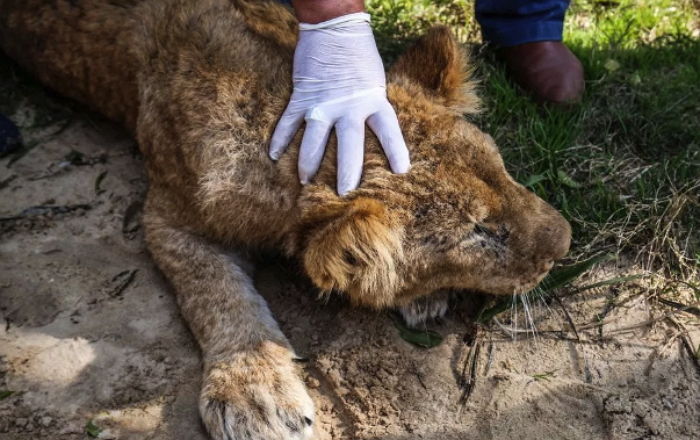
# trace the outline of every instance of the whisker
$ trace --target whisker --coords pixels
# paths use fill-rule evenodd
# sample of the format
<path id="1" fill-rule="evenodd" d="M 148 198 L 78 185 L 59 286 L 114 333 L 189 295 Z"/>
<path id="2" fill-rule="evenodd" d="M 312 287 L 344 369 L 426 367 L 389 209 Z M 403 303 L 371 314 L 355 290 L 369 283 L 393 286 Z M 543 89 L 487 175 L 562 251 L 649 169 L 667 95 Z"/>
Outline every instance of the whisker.
<path id="1" fill-rule="evenodd" d="M 518 306 L 517 297 L 517 293 L 515 292 L 514 291 L 511 303 L 511 327 L 517 327 L 517 304 Z M 516 333 L 512 331 L 511 335 L 513 340 L 515 341 L 516 339 Z"/>
<path id="2" fill-rule="evenodd" d="M 527 329 L 528 327 L 531 331 L 534 340 L 537 341 L 537 331 L 534 320 L 531 313 L 531 308 L 528 299 L 528 293 L 523 293 L 520 297 L 522 302 L 525 315 Z"/>
<path id="3" fill-rule="evenodd" d="M 538 286 L 532 291 L 536 292 L 536 295 L 541 302 L 543 303 L 547 310 L 550 315 L 554 315 L 555 314 L 551 308 L 549 306 L 546 300 L 547 296 L 548 296 L 547 292 L 543 290 L 540 286 Z"/>

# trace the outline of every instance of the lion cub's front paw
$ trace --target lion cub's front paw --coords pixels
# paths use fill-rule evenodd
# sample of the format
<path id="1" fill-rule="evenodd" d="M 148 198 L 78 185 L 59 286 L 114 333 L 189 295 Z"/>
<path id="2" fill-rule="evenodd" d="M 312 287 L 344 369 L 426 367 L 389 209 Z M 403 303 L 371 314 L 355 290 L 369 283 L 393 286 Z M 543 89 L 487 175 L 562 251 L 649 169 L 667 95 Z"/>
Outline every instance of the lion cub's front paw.
<path id="1" fill-rule="evenodd" d="M 313 432 L 314 408 L 313 403 L 295 369 L 292 359 L 293 354 L 289 349 L 270 342 L 265 342 L 255 350 L 238 353 L 232 360 L 211 366 L 205 374 L 200 401 L 200 411 L 205 425 L 211 436 L 216 440 L 305 440 L 311 438 Z"/>
<path id="2" fill-rule="evenodd" d="M 411 303 L 398 309 L 404 320 L 409 327 L 415 327 L 420 325 L 427 321 L 438 318 L 442 318 L 448 310 L 450 293 L 446 292 L 439 292 L 430 296 L 417 299 Z"/>

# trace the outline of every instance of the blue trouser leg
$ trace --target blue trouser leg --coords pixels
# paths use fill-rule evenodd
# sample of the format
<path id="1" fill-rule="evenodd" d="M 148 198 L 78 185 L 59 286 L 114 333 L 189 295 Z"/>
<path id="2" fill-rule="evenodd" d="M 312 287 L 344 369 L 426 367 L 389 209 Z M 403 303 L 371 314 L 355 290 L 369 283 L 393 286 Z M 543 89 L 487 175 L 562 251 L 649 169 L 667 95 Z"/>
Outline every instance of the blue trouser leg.
<path id="1" fill-rule="evenodd" d="M 476 18 L 481 27 L 483 39 L 499 47 L 507 47 L 537 41 L 560 41 L 562 37 L 564 16 L 571 0 L 537 0 L 533 1 L 519 0 L 476 0 L 475 11 Z"/>

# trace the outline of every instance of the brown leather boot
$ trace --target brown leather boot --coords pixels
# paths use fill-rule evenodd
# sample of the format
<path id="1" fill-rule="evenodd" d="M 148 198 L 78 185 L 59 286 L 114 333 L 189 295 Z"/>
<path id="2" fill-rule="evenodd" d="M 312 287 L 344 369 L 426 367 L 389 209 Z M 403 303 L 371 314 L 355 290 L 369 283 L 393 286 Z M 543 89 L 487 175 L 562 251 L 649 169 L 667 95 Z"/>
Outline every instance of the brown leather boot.
<path id="1" fill-rule="evenodd" d="M 556 104 L 568 104 L 580 101 L 585 88 L 583 70 L 581 63 L 571 51 L 560 41 L 540 41 L 499 49 L 498 54 L 504 61 L 512 77 L 523 89 L 532 94 L 536 102 Z"/>

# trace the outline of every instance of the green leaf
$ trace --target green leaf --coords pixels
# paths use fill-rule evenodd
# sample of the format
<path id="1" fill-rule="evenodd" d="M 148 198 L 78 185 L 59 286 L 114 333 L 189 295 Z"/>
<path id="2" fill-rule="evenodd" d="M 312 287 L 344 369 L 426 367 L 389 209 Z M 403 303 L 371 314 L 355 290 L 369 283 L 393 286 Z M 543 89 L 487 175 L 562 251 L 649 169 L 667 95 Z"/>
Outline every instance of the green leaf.
<path id="1" fill-rule="evenodd" d="M 500 300 L 493 306 L 485 310 L 480 313 L 477 319 L 478 322 L 483 324 L 489 322 L 492 318 L 505 311 L 511 308 L 513 304 L 513 298 L 508 297 Z"/>
<path id="2" fill-rule="evenodd" d="M 407 327 L 404 323 L 401 317 L 393 313 L 390 315 L 395 326 L 399 331 L 400 337 L 406 341 L 421 348 L 432 348 L 440 344 L 444 340 L 443 336 L 436 332 L 429 330 L 421 330 Z"/>
<path id="3" fill-rule="evenodd" d="M 93 420 L 89 420 L 85 427 L 85 431 L 88 435 L 89 436 L 93 438 L 97 438 L 103 430 L 101 428 L 94 424 Z"/>
<path id="4" fill-rule="evenodd" d="M 544 174 L 537 174 L 535 175 L 531 175 L 522 185 L 528 188 L 531 188 L 538 183 L 547 179 L 548 177 Z"/>
<path id="5" fill-rule="evenodd" d="M 561 287 L 571 282 L 596 265 L 606 261 L 614 260 L 617 256 L 610 254 L 601 254 L 578 263 L 553 270 L 548 274 L 540 284 L 540 287 L 543 291 L 548 292 Z"/>
<path id="6" fill-rule="evenodd" d="M 582 187 L 582 185 L 574 180 L 567 174 L 563 171 L 558 169 L 557 173 L 557 177 L 560 182 L 564 185 L 571 188 L 577 189 Z"/>
<path id="7" fill-rule="evenodd" d="M 9 397 L 15 393 L 14 391 L 6 390 L 0 390 L 0 401 L 5 399 Z"/>

